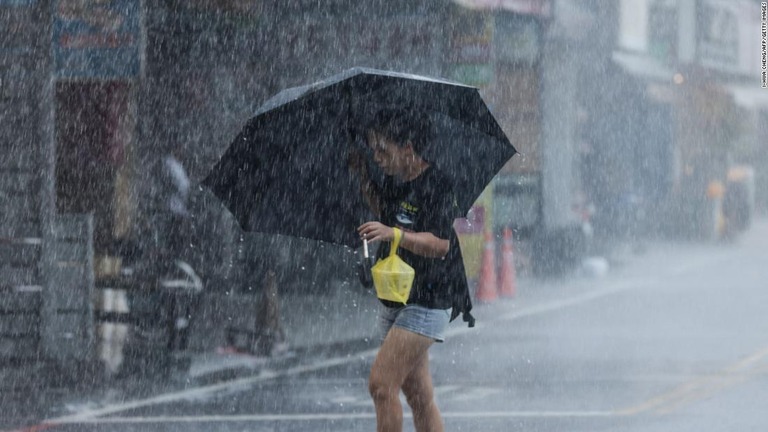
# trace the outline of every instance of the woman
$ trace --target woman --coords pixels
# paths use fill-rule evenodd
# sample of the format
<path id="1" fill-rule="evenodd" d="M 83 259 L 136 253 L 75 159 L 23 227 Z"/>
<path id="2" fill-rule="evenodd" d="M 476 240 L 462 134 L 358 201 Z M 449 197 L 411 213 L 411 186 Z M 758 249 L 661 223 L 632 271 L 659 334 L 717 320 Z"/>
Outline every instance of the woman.
<path id="1" fill-rule="evenodd" d="M 443 342 L 445 331 L 451 317 L 451 294 L 446 276 L 452 261 L 446 258 L 451 250 L 452 223 L 457 210 L 451 184 L 448 178 L 421 155 L 431 138 L 431 128 L 427 116 L 400 109 L 386 109 L 379 112 L 366 133 L 366 140 L 374 155 L 374 160 L 386 176 L 381 186 L 370 181 L 365 170 L 361 170 L 363 191 L 373 212 L 379 219 L 364 223 L 358 229 L 361 238 L 371 242 L 391 242 L 394 238 L 394 228 L 400 228 L 402 235 L 398 255 L 414 269 L 416 274 L 409 299 L 405 305 L 383 300 L 380 321 L 383 342 L 372 367 L 369 382 L 369 390 L 375 404 L 378 432 L 402 430 L 402 409 L 399 398 L 400 389 L 404 393 L 413 413 L 416 431 L 443 431 L 443 424 L 433 396 L 433 387 L 429 367 L 428 349 L 435 342 Z M 389 245 L 385 243 L 379 249 L 379 258 L 389 255 Z"/>

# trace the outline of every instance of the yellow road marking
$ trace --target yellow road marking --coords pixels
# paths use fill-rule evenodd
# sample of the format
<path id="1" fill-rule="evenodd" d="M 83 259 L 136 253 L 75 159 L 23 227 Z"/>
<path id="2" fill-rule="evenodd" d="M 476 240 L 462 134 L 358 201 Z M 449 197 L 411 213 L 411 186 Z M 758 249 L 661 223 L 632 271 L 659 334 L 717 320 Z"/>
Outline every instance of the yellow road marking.
<path id="1" fill-rule="evenodd" d="M 749 378 L 768 371 L 768 366 L 760 366 L 760 362 L 768 356 L 768 348 L 765 348 L 727 367 L 715 374 L 702 376 L 681 384 L 670 391 L 654 397 L 634 406 L 616 411 L 616 415 L 634 415 L 650 411 L 660 414 L 668 414 L 684 405 L 710 396 L 741 383 L 745 382 Z"/>

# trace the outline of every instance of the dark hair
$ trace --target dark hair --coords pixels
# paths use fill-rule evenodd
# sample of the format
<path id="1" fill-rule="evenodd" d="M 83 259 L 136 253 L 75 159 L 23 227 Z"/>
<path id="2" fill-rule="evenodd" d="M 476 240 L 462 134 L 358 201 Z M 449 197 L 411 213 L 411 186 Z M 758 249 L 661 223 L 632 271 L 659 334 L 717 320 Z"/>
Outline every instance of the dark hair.
<path id="1" fill-rule="evenodd" d="M 411 142 L 416 153 L 423 156 L 422 154 L 431 143 L 433 133 L 432 128 L 432 124 L 427 113 L 420 111 L 401 108 L 385 108 L 380 110 L 374 115 L 372 120 L 368 125 L 368 129 L 376 132 L 394 141 L 401 146 L 405 146 L 407 140 Z"/>

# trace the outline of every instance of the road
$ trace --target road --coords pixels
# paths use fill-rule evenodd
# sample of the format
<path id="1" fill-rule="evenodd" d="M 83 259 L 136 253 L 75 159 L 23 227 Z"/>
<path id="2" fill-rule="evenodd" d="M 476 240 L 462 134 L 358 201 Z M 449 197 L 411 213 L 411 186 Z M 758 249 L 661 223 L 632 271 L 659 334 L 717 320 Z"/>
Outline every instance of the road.
<path id="1" fill-rule="evenodd" d="M 768 221 L 761 220 L 740 240 L 724 244 L 684 244 L 652 243 L 649 251 L 626 262 L 601 279 L 575 275 L 564 279 L 520 284 L 518 297 L 476 306 L 478 325 L 474 330 L 453 322 L 447 342 L 433 347 L 431 355 L 438 402 L 449 431 L 751 431 L 768 429 L 768 317 Z M 32 430 L 71 431 L 366 431 L 375 429 L 374 410 L 367 393 L 366 377 L 376 349 L 348 352 L 211 385 L 152 391 L 127 396 L 112 388 L 109 399 L 81 399 L 50 411 L 58 413 Z M 406 431 L 413 430 L 406 408 Z"/>

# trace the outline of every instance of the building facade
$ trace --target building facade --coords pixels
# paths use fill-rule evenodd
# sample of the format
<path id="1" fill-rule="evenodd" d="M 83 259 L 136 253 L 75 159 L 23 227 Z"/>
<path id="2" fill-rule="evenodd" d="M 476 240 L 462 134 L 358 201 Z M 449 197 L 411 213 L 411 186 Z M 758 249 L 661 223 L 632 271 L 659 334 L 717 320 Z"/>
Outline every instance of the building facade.
<path id="1" fill-rule="evenodd" d="M 565 0 L 486 1 L 290 1 L 114 1 L 20 0 L 0 2 L 0 18 L 11 31 L 3 34 L 0 62 L 3 146 L 12 157 L 2 159 L 0 192 L 12 202 L 3 213 L 2 236 L 6 240 L 3 292 L 35 291 L 41 299 L 45 325 L 35 333 L 44 341 L 34 349 L 54 352 L 74 334 L 86 344 L 93 340 L 91 315 L 100 291 L 122 277 L 152 277 L 152 263 L 164 247 L 161 159 L 175 153 L 193 185 L 202 180 L 243 124 L 262 102 L 277 91 L 356 66 L 389 69 L 448 78 L 478 86 L 500 123 L 522 155 L 509 164 L 477 207 L 482 209 L 481 228 L 466 231 L 468 272 L 478 272 L 483 229 L 497 232 L 510 225 L 521 235 L 521 251 L 546 263 L 575 258 L 579 240 L 571 235 L 580 229 L 577 207 L 587 186 L 579 160 L 584 154 L 582 135 L 589 128 L 578 80 L 585 72 L 581 56 L 597 19 L 611 17 L 587 1 Z M 242 233 L 224 207 L 208 192 L 194 185 L 189 192 L 190 221 L 185 233 L 186 257 L 206 282 L 208 291 L 225 295 L 260 292 L 265 268 L 279 267 L 280 289 L 293 295 L 320 295 L 328 282 L 354 278 L 354 256 L 347 251 L 296 240 Z M 92 221 L 82 260 L 93 262 L 72 274 L 79 281 L 62 285 L 58 270 L 74 262 L 57 242 L 79 238 L 60 220 L 65 214 Z M 342 263 L 333 274 L 323 273 L 319 262 L 331 259 Z M 589 55 L 606 57 L 599 45 Z M 27 246 L 32 252 L 16 253 Z M 53 337 L 55 327 L 63 337 Z"/>

